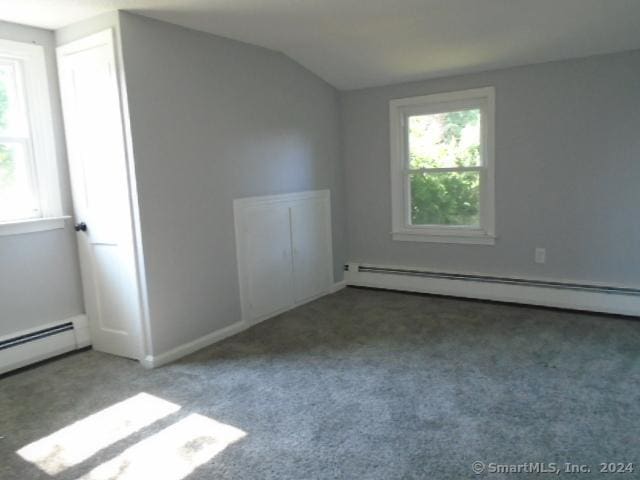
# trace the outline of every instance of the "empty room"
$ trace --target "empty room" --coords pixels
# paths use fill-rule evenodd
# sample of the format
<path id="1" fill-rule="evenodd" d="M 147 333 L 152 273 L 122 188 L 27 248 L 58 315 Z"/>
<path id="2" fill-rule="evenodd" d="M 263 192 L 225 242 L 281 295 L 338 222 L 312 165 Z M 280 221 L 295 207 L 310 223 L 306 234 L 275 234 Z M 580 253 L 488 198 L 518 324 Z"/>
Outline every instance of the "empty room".
<path id="1" fill-rule="evenodd" d="M 640 1 L 629 0 L 0 0 L 0 480 L 329 480 L 584 478 L 640 479 Z"/>

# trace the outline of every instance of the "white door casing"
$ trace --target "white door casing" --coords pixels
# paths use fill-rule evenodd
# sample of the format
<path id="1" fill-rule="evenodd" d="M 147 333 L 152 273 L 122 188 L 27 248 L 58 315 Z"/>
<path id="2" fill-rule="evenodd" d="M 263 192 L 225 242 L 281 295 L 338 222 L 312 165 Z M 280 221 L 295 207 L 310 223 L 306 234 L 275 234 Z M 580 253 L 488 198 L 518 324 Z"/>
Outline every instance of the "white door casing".
<path id="1" fill-rule="evenodd" d="M 113 31 L 110 29 L 59 47 L 57 53 L 75 218 L 75 222 L 84 222 L 88 229 L 77 233 L 86 310 L 89 320 L 93 347 L 97 350 L 130 358 L 142 358 L 141 344 L 142 318 L 133 229 L 131 188 L 129 183 L 122 111 L 115 57 Z"/>

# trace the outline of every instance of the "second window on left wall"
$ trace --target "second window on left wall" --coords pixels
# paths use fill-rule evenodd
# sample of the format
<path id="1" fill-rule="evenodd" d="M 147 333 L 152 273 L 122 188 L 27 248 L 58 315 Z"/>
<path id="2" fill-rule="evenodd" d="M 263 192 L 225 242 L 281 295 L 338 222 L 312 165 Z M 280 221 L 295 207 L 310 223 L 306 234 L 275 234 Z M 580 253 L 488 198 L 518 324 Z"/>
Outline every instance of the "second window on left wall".
<path id="1" fill-rule="evenodd" d="M 44 53 L 42 46 L 0 39 L 0 225 L 57 218 L 62 215 L 58 178 L 56 154 Z"/>

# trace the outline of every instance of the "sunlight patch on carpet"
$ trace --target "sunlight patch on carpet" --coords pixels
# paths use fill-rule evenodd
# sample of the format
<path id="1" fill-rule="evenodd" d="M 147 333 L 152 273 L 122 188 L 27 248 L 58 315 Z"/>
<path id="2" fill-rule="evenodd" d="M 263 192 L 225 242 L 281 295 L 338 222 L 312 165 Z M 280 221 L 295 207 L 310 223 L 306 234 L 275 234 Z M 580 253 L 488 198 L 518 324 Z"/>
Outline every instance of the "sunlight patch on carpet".
<path id="1" fill-rule="evenodd" d="M 93 469 L 78 480 L 138 480 L 142 479 L 165 480 L 181 480 L 233 443 L 247 435 L 245 431 L 198 414 L 192 414 L 161 431 L 139 442 L 112 459 Z"/>
<path id="2" fill-rule="evenodd" d="M 136 395 L 65 427 L 50 435 L 25 446 L 16 453 L 25 460 L 34 464 L 49 475 L 57 475 L 65 470 L 86 460 L 99 451 L 123 439 L 158 420 L 178 411 L 181 407 L 175 404 L 146 393 L 141 393 Z"/>

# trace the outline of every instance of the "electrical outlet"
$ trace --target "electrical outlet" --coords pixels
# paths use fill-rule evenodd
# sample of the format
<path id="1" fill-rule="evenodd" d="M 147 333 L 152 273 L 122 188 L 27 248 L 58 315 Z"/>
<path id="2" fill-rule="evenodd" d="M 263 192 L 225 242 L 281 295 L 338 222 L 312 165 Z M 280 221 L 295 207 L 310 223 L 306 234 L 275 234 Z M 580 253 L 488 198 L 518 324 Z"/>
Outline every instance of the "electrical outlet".
<path id="1" fill-rule="evenodd" d="M 546 263 L 546 250 L 547 249 L 538 247 L 536 248 L 535 249 L 535 263 L 542 264 Z"/>

